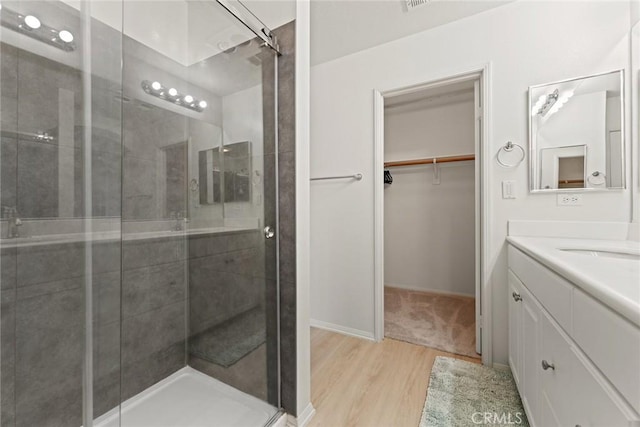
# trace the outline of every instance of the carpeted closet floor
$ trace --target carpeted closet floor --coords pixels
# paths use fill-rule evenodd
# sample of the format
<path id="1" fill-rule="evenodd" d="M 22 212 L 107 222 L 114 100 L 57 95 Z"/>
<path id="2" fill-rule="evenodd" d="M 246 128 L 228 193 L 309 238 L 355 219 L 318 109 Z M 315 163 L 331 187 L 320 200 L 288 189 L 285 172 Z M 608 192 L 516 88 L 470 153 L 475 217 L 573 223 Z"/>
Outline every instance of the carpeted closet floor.
<path id="1" fill-rule="evenodd" d="M 408 342 L 452 353 L 473 357 L 480 357 L 475 351 L 475 298 L 402 289 L 385 286 L 385 336 L 391 338 Z"/>

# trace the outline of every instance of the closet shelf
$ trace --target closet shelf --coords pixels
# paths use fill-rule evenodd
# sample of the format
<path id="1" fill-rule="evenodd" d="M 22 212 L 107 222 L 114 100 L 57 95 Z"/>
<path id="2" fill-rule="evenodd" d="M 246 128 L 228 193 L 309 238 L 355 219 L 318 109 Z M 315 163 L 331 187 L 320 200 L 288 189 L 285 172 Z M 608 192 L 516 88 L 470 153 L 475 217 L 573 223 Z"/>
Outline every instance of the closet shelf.
<path id="1" fill-rule="evenodd" d="M 453 162 L 466 161 L 475 160 L 475 154 L 470 154 L 468 155 L 449 156 L 441 157 L 436 157 L 420 159 L 398 161 L 384 162 L 384 168 L 395 167 L 408 166 L 428 164 L 437 164 Z"/>

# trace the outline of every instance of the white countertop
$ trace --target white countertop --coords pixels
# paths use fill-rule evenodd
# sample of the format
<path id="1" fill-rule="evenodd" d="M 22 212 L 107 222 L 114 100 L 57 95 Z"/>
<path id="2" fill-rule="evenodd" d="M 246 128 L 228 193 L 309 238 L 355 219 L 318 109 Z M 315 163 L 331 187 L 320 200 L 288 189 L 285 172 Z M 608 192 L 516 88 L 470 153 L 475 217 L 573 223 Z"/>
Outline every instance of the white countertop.
<path id="1" fill-rule="evenodd" d="M 640 254 L 640 242 L 625 240 L 600 240 L 565 238 L 508 236 L 507 241 L 536 260 L 565 278 L 633 323 L 640 326 L 640 261 L 631 259 L 620 259 L 594 256 L 564 251 L 559 249 L 585 249 L 601 251 L 619 251 Z"/>

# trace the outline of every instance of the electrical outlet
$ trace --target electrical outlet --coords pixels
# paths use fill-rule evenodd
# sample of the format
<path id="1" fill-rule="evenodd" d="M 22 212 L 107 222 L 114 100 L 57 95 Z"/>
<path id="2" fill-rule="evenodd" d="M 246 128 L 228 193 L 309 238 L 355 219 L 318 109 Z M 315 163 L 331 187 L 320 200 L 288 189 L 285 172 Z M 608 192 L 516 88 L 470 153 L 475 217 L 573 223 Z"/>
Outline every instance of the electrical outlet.
<path id="1" fill-rule="evenodd" d="M 582 205 L 582 195 L 578 193 L 569 193 L 565 194 L 557 194 L 557 206 L 578 206 Z"/>

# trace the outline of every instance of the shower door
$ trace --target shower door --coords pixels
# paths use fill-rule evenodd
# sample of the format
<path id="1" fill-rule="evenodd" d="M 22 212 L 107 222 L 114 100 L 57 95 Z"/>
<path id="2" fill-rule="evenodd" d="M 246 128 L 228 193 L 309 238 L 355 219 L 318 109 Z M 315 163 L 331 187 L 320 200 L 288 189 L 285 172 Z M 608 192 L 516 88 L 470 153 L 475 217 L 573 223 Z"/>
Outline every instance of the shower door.
<path id="1" fill-rule="evenodd" d="M 0 114 L 1 118 L 0 189 L 2 211 L 1 250 L 0 363 L 1 426 L 79 426 L 120 403 L 120 323 L 121 101 L 121 4 L 114 1 L 100 6 L 111 19 L 104 21 L 91 18 L 92 11 L 84 5 L 81 10 L 59 1 L 3 1 L 0 13 Z"/>
<path id="2" fill-rule="evenodd" d="M 238 2 L 188 1 L 15 1 L 2 1 L 0 36 L 0 194 L 1 198 L 0 283 L 0 426 L 82 426 L 203 425 L 203 420 L 265 425 L 280 408 L 279 377 L 277 242 L 276 56 L 268 30 Z M 169 404 L 156 396 L 170 396 Z"/>
<path id="3" fill-rule="evenodd" d="M 275 177 L 275 52 L 216 1 L 145 2 L 125 1 L 123 24 L 123 262 L 122 385 L 123 401 L 144 392 L 159 381 L 171 376 L 166 391 L 179 381 L 185 384 L 198 377 L 212 387 L 201 374 L 278 407 L 277 280 L 275 273 L 277 241 Z M 187 409 L 193 404 L 176 394 L 172 404 Z M 122 409 L 122 426 L 129 426 L 128 418 L 126 406 Z M 157 408 L 159 420 L 167 408 Z M 199 396 L 207 403 L 206 391 Z"/>

